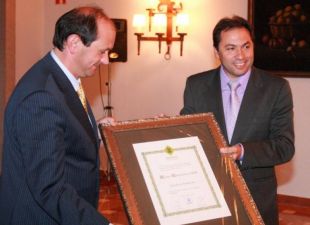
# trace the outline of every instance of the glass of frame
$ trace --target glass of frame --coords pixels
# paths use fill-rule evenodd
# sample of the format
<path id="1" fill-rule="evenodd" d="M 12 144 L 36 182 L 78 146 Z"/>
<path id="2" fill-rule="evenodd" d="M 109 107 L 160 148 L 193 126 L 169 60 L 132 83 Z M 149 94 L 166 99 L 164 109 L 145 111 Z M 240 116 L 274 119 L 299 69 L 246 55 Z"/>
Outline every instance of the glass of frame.
<path id="1" fill-rule="evenodd" d="M 250 194 L 236 163 L 230 157 L 222 157 L 219 152 L 219 148 L 227 146 L 218 125 L 212 113 L 204 113 L 202 114 L 190 115 L 119 122 L 113 126 L 105 126 L 101 123 L 99 127 L 107 152 L 121 195 L 128 218 L 128 223 L 136 225 L 160 225 L 162 221 L 148 187 L 148 182 L 141 170 L 141 165 L 136 154 L 137 150 L 134 146 L 138 143 L 147 143 L 151 145 L 156 142 L 165 142 L 168 140 L 178 141 L 191 137 L 197 138 L 199 144 L 202 148 L 211 169 L 206 176 L 210 177 L 214 176 L 217 184 L 221 193 L 225 202 L 229 208 L 230 214 L 223 217 L 219 216 L 206 220 L 204 219 L 190 222 L 191 225 L 204 225 L 202 224 L 214 225 L 218 224 L 225 225 L 242 225 L 253 224 L 260 225 L 264 224 L 262 219 Z M 184 214 L 185 218 L 190 218 L 195 217 L 194 210 L 185 210 L 184 213 L 175 213 L 173 223 L 168 225 L 186 224 L 180 214 Z M 171 149 L 169 145 L 164 151 L 171 153 Z M 189 161 L 195 164 L 195 160 L 191 158 Z M 199 163 L 204 167 L 207 166 L 203 163 Z M 215 189 L 211 184 L 211 190 Z M 192 193 L 196 194 L 193 189 Z M 156 165 L 155 161 L 152 165 Z"/>

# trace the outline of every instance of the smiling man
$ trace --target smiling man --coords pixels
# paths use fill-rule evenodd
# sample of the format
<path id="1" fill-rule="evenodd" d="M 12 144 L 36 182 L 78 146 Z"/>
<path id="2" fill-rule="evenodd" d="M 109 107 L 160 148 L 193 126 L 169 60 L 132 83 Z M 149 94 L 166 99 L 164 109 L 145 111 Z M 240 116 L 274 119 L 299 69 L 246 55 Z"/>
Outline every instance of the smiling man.
<path id="1" fill-rule="evenodd" d="M 90 107 L 80 87 L 80 78 L 94 75 L 99 64 L 109 64 L 108 52 L 113 47 L 116 32 L 113 21 L 110 20 L 100 8 L 90 7 L 81 7 L 72 10 L 60 17 L 56 23 L 53 43 L 55 48 L 29 69 L 17 85 L 6 107 L 4 125 L 3 167 L 0 185 L 0 225 L 108 225 L 109 221 L 100 214 L 97 209 L 99 194 L 99 141 L 96 122 Z"/>
<path id="2" fill-rule="evenodd" d="M 213 44 L 216 57 L 220 60 L 221 64 L 218 68 L 190 76 L 187 80 L 184 95 L 184 106 L 180 114 L 189 114 L 210 112 L 214 114 L 226 140 L 229 145 L 225 148 L 220 149 L 221 154 L 231 156 L 237 163 L 266 225 L 278 225 L 277 192 L 277 184 L 274 167 L 288 161 L 293 157 L 295 149 L 294 144 L 293 113 L 293 104 L 291 91 L 288 83 L 285 79 L 271 75 L 265 71 L 253 67 L 254 55 L 254 46 L 251 25 L 241 17 L 235 16 L 231 18 L 223 18 L 217 23 L 213 31 Z"/>

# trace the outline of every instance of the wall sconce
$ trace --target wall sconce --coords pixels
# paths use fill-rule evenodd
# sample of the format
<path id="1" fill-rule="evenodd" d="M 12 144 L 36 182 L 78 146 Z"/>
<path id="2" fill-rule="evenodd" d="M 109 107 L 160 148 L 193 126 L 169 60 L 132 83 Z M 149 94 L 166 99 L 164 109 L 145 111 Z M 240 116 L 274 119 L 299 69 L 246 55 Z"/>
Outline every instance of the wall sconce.
<path id="1" fill-rule="evenodd" d="M 174 1 L 168 0 L 159 0 L 158 4 L 157 9 L 151 8 L 147 8 L 148 16 L 148 32 L 152 32 L 152 27 L 155 31 L 155 36 L 145 36 L 143 30 L 146 24 L 146 19 L 145 15 L 138 14 L 134 15 L 133 20 L 133 25 L 136 29 L 137 33 L 133 33 L 137 36 L 138 48 L 138 55 L 140 55 L 141 41 L 157 41 L 158 45 L 159 53 L 161 53 L 161 45 L 164 40 L 167 45 L 167 50 L 164 56 L 165 59 L 169 60 L 171 57 L 170 51 L 172 43 L 177 41 L 180 42 L 180 56 L 184 55 L 183 54 L 183 46 L 184 36 L 187 35 L 181 28 L 189 24 L 188 14 L 181 13 L 183 10 L 183 5 L 180 1 L 177 5 Z M 178 36 L 174 37 L 173 32 L 173 22 L 175 22 L 175 31 Z"/>

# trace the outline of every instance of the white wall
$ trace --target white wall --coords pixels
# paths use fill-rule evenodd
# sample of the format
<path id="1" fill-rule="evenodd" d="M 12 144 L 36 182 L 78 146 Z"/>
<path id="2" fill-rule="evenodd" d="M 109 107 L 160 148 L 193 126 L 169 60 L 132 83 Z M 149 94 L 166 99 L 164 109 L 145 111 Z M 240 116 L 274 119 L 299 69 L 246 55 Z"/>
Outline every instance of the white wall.
<path id="1" fill-rule="evenodd" d="M 182 98 L 186 77 L 192 74 L 215 67 L 217 64 L 214 58 L 211 38 L 214 25 L 221 17 L 236 14 L 247 17 L 247 0 L 220 0 L 216 1 L 206 0 L 183 0 L 186 10 L 190 17 L 190 26 L 188 30 L 188 34 L 185 38 L 183 57 L 179 57 L 179 48 L 178 43 L 172 45 L 172 58 L 169 62 L 163 58 L 163 54 L 158 54 L 157 43 L 142 43 L 140 56 L 137 56 L 137 49 L 136 36 L 133 35 L 134 31 L 131 24 L 133 14 L 143 12 L 151 1 L 139 0 L 115 0 L 111 1 L 93 0 L 88 1 L 82 0 L 69 0 L 66 5 L 55 5 L 53 1 L 48 1 L 34 0 L 30 1 L 17 0 L 17 9 L 21 14 L 17 13 L 17 32 L 19 32 L 17 36 L 17 78 L 34 62 L 42 55 L 52 47 L 51 43 L 56 19 L 65 12 L 74 7 L 87 4 L 96 4 L 104 8 L 108 15 L 112 18 L 128 19 L 128 63 L 114 63 L 110 65 L 112 89 L 112 104 L 114 117 L 118 120 L 123 120 L 152 117 L 160 113 L 164 113 L 168 115 L 177 115 L 182 106 Z M 308 134 L 307 129 L 310 125 L 309 113 L 310 109 L 310 104 L 308 100 L 310 96 L 310 79 L 289 78 L 294 97 L 295 110 L 296 154 L 293 160 L 277 169 L 277 173 L 279 180 L 279 193 L 289 195 L 310 198 L 309 178 L 306 172 L 309 167 L 308 153 L 306 150 Z M 101 102 L 99 85 L 100 81 L 98 74 L 83 81 L 88 97 L 92 104 L 95 116 L 100 119 L 104 114 Z M 107 101 L 106 97 L 107 91 L 105 85 L 108 73 L 108 66 L 101 66 L 101 71 L 104 101 Z M 24 29 L 31 29 L 30 33 L 21 32 Z M 165 45 L 163 44 L 161 52 L 165 52 Z M 32 15 L 36 15 L 35 22 Z M 27 6 L 31 4 L 31 10 Z"/>

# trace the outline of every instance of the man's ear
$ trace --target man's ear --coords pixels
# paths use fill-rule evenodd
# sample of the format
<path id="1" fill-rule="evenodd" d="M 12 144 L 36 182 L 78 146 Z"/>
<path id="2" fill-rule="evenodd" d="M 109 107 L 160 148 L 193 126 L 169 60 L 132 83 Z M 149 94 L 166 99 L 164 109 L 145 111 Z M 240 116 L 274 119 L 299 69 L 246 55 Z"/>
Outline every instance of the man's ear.
<path id="1" fill-rule="evenodd" d="M 214 51 L 214 55 L 215 55 L 217 59 L 220 59 L 218 50 L 214 47 L 213 46 Z"/>
<path id="2" fill-rule="evenodd" d="M 73 34 L 69 35 L 66 41 L 65 47 L 66 46 L 70 53 L 74 53 L 78 50 L 80 45 L 81 45 L 81 41 L 80 37 L 76 34 Z"/>

